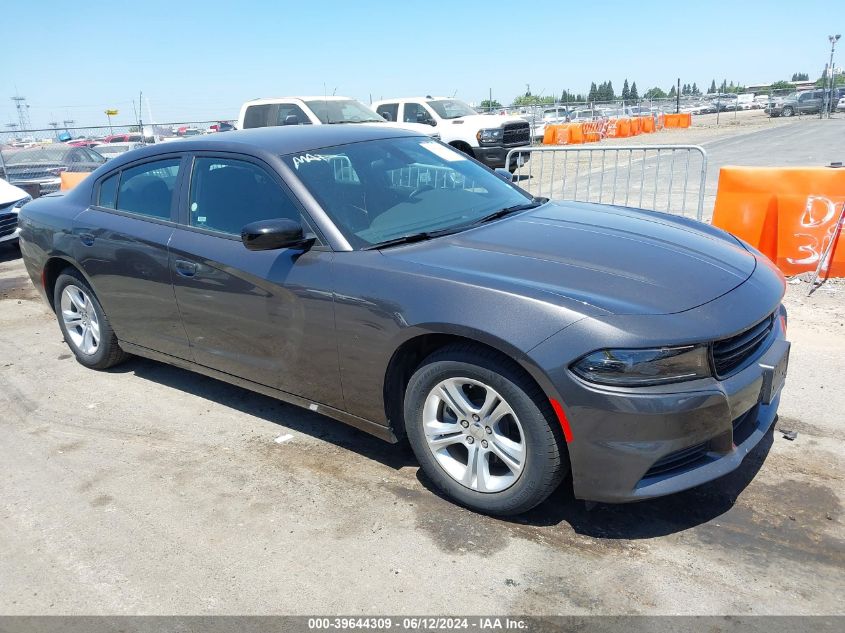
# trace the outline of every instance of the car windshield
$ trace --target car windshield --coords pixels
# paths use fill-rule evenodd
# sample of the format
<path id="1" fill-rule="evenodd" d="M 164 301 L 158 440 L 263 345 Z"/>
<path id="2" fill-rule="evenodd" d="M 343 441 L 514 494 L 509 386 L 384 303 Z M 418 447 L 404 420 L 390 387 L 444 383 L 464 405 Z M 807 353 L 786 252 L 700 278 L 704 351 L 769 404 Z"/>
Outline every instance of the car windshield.
<path id="1" fill-rule="evenodd" d="M 355 100 L 328 100 L 321 100 L 305 101 L 306 105 L 311 109 L 321 122 L 325 124 L 344 123 L 383 122 L 385 119 L 363 104 Z"/>
<path id="2" fill-rule="evenodd" d="M 470 116 L 478 113 L 463 101 L 450 99 L 444 99 L 442 100 L 433 100 L 427 101 L 428 105 L 435 111 L 440 118 L 445 119 L 453 119 L 465 116 Z"/>
<path id="3" fill-rule="evenodd" d="M 495 212 L 532 202 L 530 197 L 455 149 L 427 138 L 406 137 L 361 142 L 284 156 L 284 160 L 325 211 L 353 248 L 360 249 L 412 235 L 437 231 L 461 230 Z"/>
<path id="4" fill-rule="evenodd" d="M 62 162 L 66 154 L 71 148 L 63 146 L 57 147 L 42 146 L 44 147 L 31 148 L 12 152 L 3 155 L 6 165 L 47 163 Z"/>

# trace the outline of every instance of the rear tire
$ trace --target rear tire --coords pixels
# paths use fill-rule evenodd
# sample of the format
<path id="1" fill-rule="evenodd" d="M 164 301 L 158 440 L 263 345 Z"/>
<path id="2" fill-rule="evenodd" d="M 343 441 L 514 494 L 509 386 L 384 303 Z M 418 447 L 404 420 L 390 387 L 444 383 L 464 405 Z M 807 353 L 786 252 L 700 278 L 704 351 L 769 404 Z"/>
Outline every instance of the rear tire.
<path id="1" fill-rule="evenodd" d="M 78 271 L 66 268 L 57 278 L 54 290 L 54 305 L 59 325 L 65 340 L 78 362 L 89 368 L 102 370 L 116 365 L 126 360 L 130 356 L 120 348 L 118 341 L 101 305 L 91 287 Z"/>
<path id="2" fill-rule="evenodd" d="M 514 363 L 492 351 L 468 345 L 453 345 L 434 353 L 423 362 L 411 377 L 405 395 L 404 415 L 409 442 L 427 477 L 449 498 L 470 509 L 491 515 L 512 515 L 528 511 L 543 501 L 556 489 L 570 468 L 561 430 L 548 400 L 538 386 Z"/>

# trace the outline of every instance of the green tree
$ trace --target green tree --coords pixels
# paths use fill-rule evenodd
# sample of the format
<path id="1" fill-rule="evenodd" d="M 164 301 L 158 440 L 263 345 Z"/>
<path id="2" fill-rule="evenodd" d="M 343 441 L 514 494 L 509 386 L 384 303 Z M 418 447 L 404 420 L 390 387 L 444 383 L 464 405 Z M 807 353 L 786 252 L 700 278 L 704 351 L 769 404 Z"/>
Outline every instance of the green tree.
<path id="1" fill-rule="evenodd" d="M 701 94 L 695 82 L 693 82 L 691 90 L 691 94 L 695 96 L 700 96 Z"/>
<path id="2" fill-rule="evenodd" d="M 669 99 L 670 98 L 675 98 L 677 95 L 677 93 L 675 85 L 673 84 L 668 94 Z"/>
<path id="3" fill-rule="evenodd" d="M 719 92 L 722 93 L 726 93 L 728 85 L 727 84 L 727 80 L 723 79 L 723 81 L 720 87 Z"/>
<path id="4" fill-rule="evenodd" d="M 629 84 L 627 78 L 624 81 L 622 90 L 621 97 L 623 101 L 630 101 L 630 89 Z"/>
<path id="5" fill-rule="evenodd" d="M 487 99 L 480 102 L 480 108 L 484 110 L 492 110 L 501 108 L 502 104 L 496 100 L 492 100 Z"/>
<path id="6" fill-rule="evenodd" d="M 717 92 L 716 84 L 715 83 L 715 79 L 711 80 L 711 85 L 709 89 L 707 90 L 707 94 L 713 94 Z"/>
<path id="7" fill-rule="evenodd" d="M 773 82 L 770 87 L 770 90 L 790 90 L 795 88 L 789 81 L 783 80 L 778 80 L 780 81 Z"/>
<path id="8" fill-rule="evenodd" d="M 630 89 L 630 100 L 635 101 L 639 99 L 639 96 L 637 91 L 636 82 L 633 82 Z"/>
<path id="9" fill-rule="evenodd" d="M 648 89 L 644 95 L 645 99 L 663 99 L 667 98 L 667 94 L 663 90 L 658 87 L 654 87 L 649 89 Z"/>
<path id="10" fill-rule="evenodd" d="M 806 73 L 793 73 L 791 81 L 795 82 L 802 81 L 808 81 L 810 76 Z"/>
<path id="11" fill-rule="evenodd" d="M 592 82 L 590 88 L 587 99 L 587 101 L 592 102 L 597 101 L 597 87 L 595 82 Z"/>

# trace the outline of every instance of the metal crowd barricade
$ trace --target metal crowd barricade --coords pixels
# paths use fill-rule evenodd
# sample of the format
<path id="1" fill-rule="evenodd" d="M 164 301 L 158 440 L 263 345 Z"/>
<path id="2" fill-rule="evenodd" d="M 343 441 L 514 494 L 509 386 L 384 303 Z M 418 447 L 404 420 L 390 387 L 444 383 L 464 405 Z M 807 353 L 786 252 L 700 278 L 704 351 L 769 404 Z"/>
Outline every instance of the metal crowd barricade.
<path id="1" fill-rule="evenodd" d="M 707 155 L 702 147 L 696 145 L 578 146 L 533 147 L 515 148 L 509 151 L 506 160 L 506 168 L 516 167 L 513 181 L 533 195 L 558 199 L 628 206 L 683 215 L 693 214 L 697 220 L 702 220 L 707 168 Z"/>

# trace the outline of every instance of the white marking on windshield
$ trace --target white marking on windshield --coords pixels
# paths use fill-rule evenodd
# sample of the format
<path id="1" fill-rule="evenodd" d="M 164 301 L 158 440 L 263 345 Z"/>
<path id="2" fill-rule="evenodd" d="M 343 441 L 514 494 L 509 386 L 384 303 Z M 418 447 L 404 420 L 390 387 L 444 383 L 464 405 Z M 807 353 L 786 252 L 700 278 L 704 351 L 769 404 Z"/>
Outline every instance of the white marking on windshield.
<path id="1" fill-rule="evenodd" d="M 426 149 L 440 158 L 450 162 L 455 162 L 467 160 L 466 156 L 456 150 L 451 149 L 433 141 L 431 142 L 424 142 L 420 143 L 420 146 Z"/>

